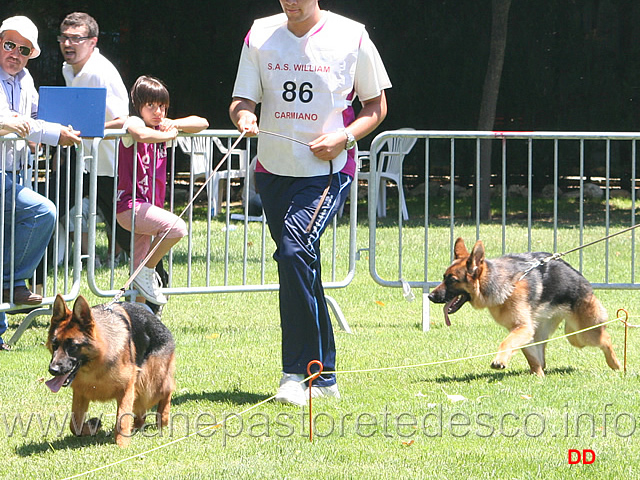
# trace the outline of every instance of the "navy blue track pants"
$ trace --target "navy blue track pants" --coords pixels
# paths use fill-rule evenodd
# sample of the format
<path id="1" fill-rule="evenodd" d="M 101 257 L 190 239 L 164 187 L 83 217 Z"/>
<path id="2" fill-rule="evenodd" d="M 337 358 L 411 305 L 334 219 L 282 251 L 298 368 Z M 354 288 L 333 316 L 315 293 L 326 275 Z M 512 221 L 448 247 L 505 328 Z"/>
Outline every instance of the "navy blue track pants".
<path id="1" fill-rule="evenodd" d="M 338 172 L 333 175 L 330 189 L 310 232 L 305 231 L 329 181 L 329 176 L 307 177 L 289 177 L 256 172 L 256 182 L 271 235 L 277 247 L 273 257 L 278 265 L 280 287 L 279 296 L 282 336 L 282 358 L 283 372 L 307 375 L 307 364 L 312 360 L 321 360 L 325 371 L 334 371 L 336 355 L 335 341 L 321 278 L 320 237 L 346 199 L 352 179 L 347 175 Z M 313 382 L 318 386 L 328 386 L 336 383 L 335 374 L 322 376 Z"/>

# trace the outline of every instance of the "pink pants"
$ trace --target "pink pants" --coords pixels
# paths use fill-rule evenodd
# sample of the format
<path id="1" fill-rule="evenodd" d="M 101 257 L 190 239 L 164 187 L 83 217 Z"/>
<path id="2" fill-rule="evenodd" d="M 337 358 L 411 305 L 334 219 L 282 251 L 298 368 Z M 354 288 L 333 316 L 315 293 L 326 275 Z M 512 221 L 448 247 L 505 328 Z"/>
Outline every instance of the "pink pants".
<path id="1" fill-rule="evenodd" d="M 134 268 L 137 268 L 149 252 L 153 236 L 158 237 L 163 237 L 168 230 L 167 238 L 182 238 L 188 234 L 186 223 L 176 215 L 170 212 L 149 203 L 136 204 L 134 243 Z M 131 231 L 132 229 L 131 209 L 116 214 L 117 222 L 125 229 Z"/>

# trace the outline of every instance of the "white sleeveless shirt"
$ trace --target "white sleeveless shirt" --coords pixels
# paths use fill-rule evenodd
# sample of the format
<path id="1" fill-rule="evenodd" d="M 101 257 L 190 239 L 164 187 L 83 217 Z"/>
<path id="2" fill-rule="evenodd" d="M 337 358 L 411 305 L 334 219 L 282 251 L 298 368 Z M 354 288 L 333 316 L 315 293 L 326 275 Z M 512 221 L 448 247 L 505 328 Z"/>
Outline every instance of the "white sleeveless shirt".
<path id="1" fill-rule="evenodd" d="M 233 93 L 234 97 L 246 98 L 261 104 L 259 127 L 264 130 L 283 134 L 307 143 L 326 133 L 335 132 L 355 119 L 351 103 L 357 93 L 362 101 L 379 96 L 384 88 L 390 87 L 390 82 L 380 58 L 363 25 L 330 12 L 325 12 L 323 19 L 302 37 L 297 37 L 287 29 L 287 19 L 284 13 L 255 21 L 245 41 Z M 271 173 L 287 176 L 307 177 L 329 174 L 329 163 L 319 159 L 312 154 L 308 146 L 273 136 L 260 135 L 258 145 L 258 158 L 263 167 Z M 333 161 L 333 172 L 341 171 L 347 160 L 347 152 L 343 151 Z"/>

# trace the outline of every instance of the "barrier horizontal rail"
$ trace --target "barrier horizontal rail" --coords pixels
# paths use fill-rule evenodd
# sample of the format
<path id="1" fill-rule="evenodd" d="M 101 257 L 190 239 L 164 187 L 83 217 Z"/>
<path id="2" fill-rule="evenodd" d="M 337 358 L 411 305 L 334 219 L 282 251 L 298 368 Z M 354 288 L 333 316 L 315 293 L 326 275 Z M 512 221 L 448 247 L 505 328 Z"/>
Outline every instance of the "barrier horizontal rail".
<path id="1" fill-rule="evenodd" d="M 487 229 L 500 229 L 501 244 L 488 246 L 488 255 L 497 256 L 507 252 L 540 250 L 557 252 L 607 234 L 616 228 L 635 224 L 637 142 L 640 134 L 632 132 L 498 132 L 397 130 L 382 133 L 373 140 L 370 151 L 375 152 L 387 139 L 395 137 L 415 137 L 419 143 L 410 156 L 413 163 L 422 152 L 417 175 L 426 179 L 424 192 L 418 202 L 418 218 L 412 211 L 411 228 L 410 237 L 403 227 L 406 223 L 399 208 L 397 229 L 390 229 L 398 241 L 379 244 L 378 182 L 370 181 L 368 197 L 369 229 L 369 270 L 373 280 L 384 287 L 421 288 L 423 295 L 423 329 L 428 330 L 429 312 L 428 291 L 439 283 L 442 272 L 451 259 L 452 247 L 456 237 L 480 238 Z M 189 236 L 167 259 L 172 282 L 163 292 L 173 295 L 273 291 L 279 289 L 274 262 L 266 261 L 273 248 L 268 237 L 266 223 L 249 221 L 248 205 L 241 206 L 235 195 L 240 188 L 247 194 L 250 184 L 246 176 L 233 177 L 231 170 L 240 170 L 240 157 L 231 155 L 235 164 L 223 168 L 218 178 L 221 213 L 213 220 L 209 214 L 213 205 L 212 189 L 208 188 L 204 199 L 186 214 Z M 99 233 L 95 194 L 99 187 L 97 175 L 90 174 L 88 253 L 83 256 L 78 248 L 55 254 L 65 259 L 62 267 L 53 269 L 45 281 L 44 313 L 60 291 L 68 301 L 79 294 L 82 259 L 87 258 L 87 279 L 90 289 L 99 296 L 108 297 L 116 294 L 132 268 L 115 266 L 115 247 L 104 240 L 114 233 Z M 568 260 L 590 280 L 595 288 L 638 290 L 640 286 L 636 279 L 636 235 L 632 232 L 622 238 L 608 241 L 588 252 L 581 251 Z M 185 171 L 178 166 L 180 154 L 174 147 L 170 154 L 171 177 L 167 207 L 177 213 L 185 198 L 191 198 L 202 181 L 239 134 L 234 130 L 206 130 L 198 134 L 180 135 L 192 141 L 205 138 L 207 157 L 204 172 L 195 172 L 193 168 L 196 153 L 193 149 L 186 155 L 191 166 Z M 324 269 L 332 271 L 324 285 L 326 289 L 345 288 L 355 276 L 357 204 L 352 200 L 350 207 L 348 238 L 340 233 L 335 220 L 330 245 L 323 245 Z M 479 221 L 479 195 L 474 182 L 480 171 L 480 143 L 489 139 L 497 147 L 493 156 L 492 185 L 499 191 L 494 198 L 494 210 L 498 212 L 499 221 Z M 46 164 L 33 177 L 46 189 L 57 184 L 56 191 L 64 191 L 59 165 L 69 165 L 67 150 L 47 151 L 40 163 Z M 550 211 L 543 219 L 536 209 L 533 178 L 542 174 L 550 179 L 553 193 L 549 199 Z M 619 213 L 612 219 L 612 192 L 622 190 L 613 169 L 624 172 L 629 188 L 630 205 L 623 221 Z M 71 216 L 65 211 L 65 221 L 56 228 L 54 243 L 60 248 L 60 240 L 74 230 L 74 245 L 81 243 L 82 211 Z M 596 164 L 603 198 L 597 210 L 601 218 L 594 219 L 586 194 L 589 171 Z M 576 212 L 566 218 L 560 207 L 559 184 L 568 179 L 572 182 Z M 87 156 L 80 151 L 79 156 L 86 159 L 90 170 L 96 173 L 97 157 L 92 155 L 101 142 L 119 142 L 125 131 L 108 131 L 105 139 L 99 139 Z M 522 198 L 517 199 L 521 213 L 513 216 L 509 187 L 513 185 L 522 187 Z M 435 178 L 439 179 L 438 192 L 447 188 L 445 209 L 434 200 L 434 186 L 428 182 Z M 475 211 L 465 213 L 458 199 L 469 192 L 476 198 Z M 604 260 L 592 271 L 584 271 L 584 255 L 599 255 Z M 246 162 L 254 151 L 254 141 L 245 139 L 241 150 Z M 350 330 L 336 302 L 327 297 L 343 328 Z M 183 276 L 173 274 L 172 267 L 175 261 L 187 263 L 187 273 Z M 82 181 L 77 179 L 75 203 L 82 205 Z M 205 213 L 206 222 L 194 221 L 194 209 Z M 96 266 L 95 259 L 106 255 L 108 268 Z M 379 272 L 378 265 L 396 264 L 398 268 Z M 0 302 L 0 312 L 20 308 Z M 82 179 L 82 162 L 76 162 L 76 176 Z M 350 198 L 357 198 L 357 182 L 353 182 Z M 371 169 L 375 170 L 378 157 L 371 155 Z M 464 185 L 466 193 L 456 193 L 459 182 Z M 232 211 L 240 212 L 241 220 L 232 219 Z M 101 212 L 115 220 L 115 212 Z M 18 334 L 31 322 L 25 319 Z M 4 137 L 2 142 L 19 140 Z"/>

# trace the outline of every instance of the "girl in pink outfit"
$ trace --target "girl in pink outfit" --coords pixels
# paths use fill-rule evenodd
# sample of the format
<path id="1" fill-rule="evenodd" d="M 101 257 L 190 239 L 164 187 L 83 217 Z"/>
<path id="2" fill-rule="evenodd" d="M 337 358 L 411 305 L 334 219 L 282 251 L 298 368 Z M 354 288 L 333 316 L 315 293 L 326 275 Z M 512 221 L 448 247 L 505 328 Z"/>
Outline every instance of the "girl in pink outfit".
<path id="1" fill-rule="evenodd" d="M 143 298 L 160 306 L 168 301 L 161 291 L 160 280 L 154 268 L 163 257 L 188 232 L 184 221 L 172 213 L 163 209 L 165 197 L 167 170 L 167 143 L 175 139 L 179 132 L 196 133 L 208 127 L 207 119 L 191 116 L 174 120 L 166 118 L 169 102 L 169 92 L 160 80 L 147 76 L 140 76 L 131 89 L 131 102 L 136 116 L 128 117 L 123 128 L 131 135 L 123 138 L 119 146 L 117 220 L 123 228 L 132 231 L 132 210 L 135 209 L 134 252 L 134 265 L 136 269 L 152 249 L 160 242 L 158 247 L 134 280 L 133 284 Z M 134 173 L 135 177 L 135 196 L 134 191 Z"/>

